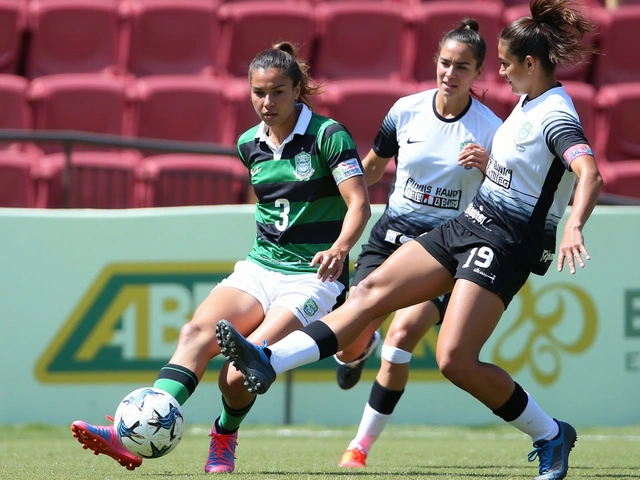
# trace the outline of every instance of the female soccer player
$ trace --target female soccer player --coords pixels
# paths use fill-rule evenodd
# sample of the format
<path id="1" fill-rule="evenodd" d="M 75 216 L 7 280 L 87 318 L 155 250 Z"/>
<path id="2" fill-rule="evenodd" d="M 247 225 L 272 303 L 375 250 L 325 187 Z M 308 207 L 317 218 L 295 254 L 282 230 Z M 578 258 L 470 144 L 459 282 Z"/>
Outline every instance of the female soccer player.
<path id="1" fill-rule="evenodd" d="M 437 343 L 436 360 L 444 376 L 491 409 L 493 413 L 531 437 L 534 447 L 528 459 L 539 459 L 539 480 L 563 479 L 568 471 L 568 456 L 576 441 L 576 431 L 570 424 L 551 418 L 505 370 L 479 359 L 479 354 L 512 299 L 532 272 L 542 276 L 551 265 L 556 243 L 555 233 L 575 185 L 574 202 L 560 241 L 557 268 L 561 272 L 566 261 L 571 274 L 589 258 L 582 231 L 597 201 L 602 179 L 570 98 L 555 77 L 557 64 L 576 64 L 582 57 L 581 37 L 593 27 L 568 0 L 531 0 L 531 16 L 516 20 L 502 30 L 499 40 L 500 74 L 522 98 L 495 135 L 485 178 L 477 194 L 462 215 L 405 244 L 357 287 L 345 304 L 320 321 L 291 334 L 268 348 L 260 348 L 247 341 L 224 319 L 218 323 L 218 339 L 223 353 L 241 370 L 250 391 L 264 393 L 280 372 L 327 357 L 351 343 L 371 321 L 394 311 L 452 291 Z"/>
<path id="2" fill-rule="evenodd" d="M 436 60 L 437 88 L 405 97 L 397 101 L 384 120 L 371 150 L 363 161 L 364 172 L 368 185 L 377 181 L 392 157 L 397 156 L 396 175 L 385 211 L 373 228 L 368 241 L 357 259 L 355 275 L 351 284 L 351 291 L 401 245 L 460 214 L 476 193 L 484 175 L 494 133 L 503 122 L 480 102 L 471 96 L 472 83 L 482 75 L 487 43 L 478 33 L 478 22 L 466 19 L 441 39 Z M 442 320 L 448 295 L 396 311 L 382 348 L 382 365 L 374 383 L 357 433 L 340 460 L 340 467 L 364 467 L 369 450 L 386 425 L 406 386 L 412 352 L 427 331 Z M 386 317 L 381 317 L 370 324 L 357 341 L 336 356 L 339 363 L 337 375 L 339 386 L 345 389 L 353 387 L 360 377 L 364 362 L 377 343 L 372 336 Z M 345 357 L 357 360 L 343 361 Z"/>
<path id="3" fill-rule="evenodd" d="M 182 405 L 194 391 L 210 360 L 221 352 L 215 338 L 217 320 L 226 319 L 251 338 L 275 341 L 289 333 L 321 318 L 343 301 L 348 283 L 348 253 L 362 233 L 371 214 L 366 186 L 355 144 L 347 130 L 334 120 L 311 113 L 309 97 L 319 91 L 319 87 L 311 82 L 306 64 L 296 59 L 296 52 L 292 45 L 285 42 L 259 53 L 249 66 L 250 99 L 261 122 L 238 139 L 238 152 L 249 173 L 257 199 L 256 214 L 257 237 L 247 259 L 237 263 L 232 274 L 217 285 L 199 307 L 191 320 L 181 330 L 176 352 L 159 373 L 153 386 L 172 394 Z M 212 427 L 210 449 L 205 466 L 205 472 L 233 472 L 238 427 L 253 405 L 256 397 L 242 389 L 226 394 L 227 363 L 220 372 L 223 411 Z M 129 469 L 135 469 L 143 461 L 122 447 L 112 426 L 95 426 L 77 420 L 71 427 L 73 434 L 85 448 L 110 456 Z"/>

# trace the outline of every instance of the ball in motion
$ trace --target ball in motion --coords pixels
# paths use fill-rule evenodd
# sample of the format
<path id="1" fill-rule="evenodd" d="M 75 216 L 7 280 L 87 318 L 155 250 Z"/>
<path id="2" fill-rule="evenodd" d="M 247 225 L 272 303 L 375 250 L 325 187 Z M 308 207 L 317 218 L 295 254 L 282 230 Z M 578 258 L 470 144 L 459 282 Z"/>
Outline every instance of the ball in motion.
<path id="1" fill-rule="evenodd" d="M 177 400 L 167 392 L 151 387 L 138 389 L 128 394 L 120 403 L 115 413 L 114 424 L 116 432 L 123 446 L 135 455 L 145 458 L 157 458 L 165 455 L 174 449 L 181 440 L 184 430 L 184 419 L 181 407 Z"/>

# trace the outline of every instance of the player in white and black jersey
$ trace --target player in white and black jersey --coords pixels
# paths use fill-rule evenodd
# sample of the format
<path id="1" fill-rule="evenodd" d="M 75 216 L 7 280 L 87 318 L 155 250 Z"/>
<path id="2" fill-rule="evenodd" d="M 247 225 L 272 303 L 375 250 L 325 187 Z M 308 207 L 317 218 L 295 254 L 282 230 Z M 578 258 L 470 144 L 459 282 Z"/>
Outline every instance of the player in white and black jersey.
<path id="1" fill-rule="evenodd" d="M 222 352 L 241 370 L 250 391 L 264 393 L 280 372 L 330 356 L 356 339 L 368 324 L 383 315 L 451 291 L 451 296 L 438 338 L 436 357 L 440 370 L 446 378 L 491 409 L 494 414 L 531 437 L 535 449 L 529 456 L 530 461 L 539 460 L 538 480 L 555 480 L 565 478 L 568 471 L 568 458 L 577 438 L 575 430 L 570 424 L 551 418 L 508 373 L 496 365 L 479 360 L 479 354 L 512 299 L 532 272 L 543 274 L 551 262 L 555 240 L 555 228 L 568 203 L 572 185 L 576 183 L 572 209 L 566 221 L 559 245 L 557 267 L 560 272 L 566 262 L 572 275 L 589 258 L 582 231 L 597 201 L 602 179 L 572 103 L 556 80 L 556 66 L 578 64 L 586 50 L 580 40 L 594 28 L 571 0 L 531 0 L 531 16 L 518 19 L 504 28 L 499 39 L 500 74 L 521 97 L 519 104 L 496 133 L 486 177 L 477 196 L 462 215 L 403 245 L 363 281 L 343 305 L 319 321 L 263 349 L 248 342 L 225 321 L 217 323 Z"/>
<path id="2" fill-rule="evenodd" d="M 396 156 L 396 174 L 385 210 L 373 227 L 369 238 L 357 260 L 351 291 L 403 244 L 459 215 L 475 195 L 484 175 L 494 133 L 502 122 L 491 110 L 470 94 L 473 82 L 481 77 L 487 45 L 478 32 L 478 23 L 472 19 L 464 19 L 459 26 L 442 36 L 435 61 L 438 87 L 399 99 L 388 112 L 368 154 L 363 161 L 364 174 L 368 184 L 376 183 L 390 160 Z M 351 468 L 365 467 L 369 450 L 388 422 L 404 391 L 409 375 L 409 364 L 413 351 L 429 329 L 442 320 L 449 296 L 445 295 L 397 311 L 389 327 L 382 349 L 381 368 L 372 387 L 357 433 L 342 456 L 338 466 Z M 385 319 L 384 315 L 372 323 L 354 343 L 336 355 L 338 385 L 344 389 L 352 388 L 359 380 L 365 361 L 378 343 L 379 335 L 376 330 Z"/>

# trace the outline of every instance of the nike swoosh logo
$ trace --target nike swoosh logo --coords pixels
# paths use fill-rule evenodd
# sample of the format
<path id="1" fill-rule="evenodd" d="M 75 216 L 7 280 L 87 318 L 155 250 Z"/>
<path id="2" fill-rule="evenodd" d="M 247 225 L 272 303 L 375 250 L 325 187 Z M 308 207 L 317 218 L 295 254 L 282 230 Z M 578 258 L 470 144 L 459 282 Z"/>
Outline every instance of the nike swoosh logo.
<path id="1" fill-rule="evenodd" d="M 410 144 L 423 142 L 427 141 L 424 139 L 412 140 L 410 137 L 407 141 L 407 144 Z"/>

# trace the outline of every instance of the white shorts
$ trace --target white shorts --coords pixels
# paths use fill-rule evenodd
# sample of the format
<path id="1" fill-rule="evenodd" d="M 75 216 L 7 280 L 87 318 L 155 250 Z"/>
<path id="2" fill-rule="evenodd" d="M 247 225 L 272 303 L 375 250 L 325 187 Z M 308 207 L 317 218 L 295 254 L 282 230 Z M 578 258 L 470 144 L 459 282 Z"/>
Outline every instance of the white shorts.
<path id="1" fill-rule="evenodd" d="M 345 285 L 338 281 L 332 282 L 328 281 L 322 282 L 315 273 L 287 274 L 271 271 L 251 261 L 243 260 L 235 264 L 233 273 L 218 284 L 215 288 L 223 286 L 236 288 L 249 294 L 261 303 L 265 314 L 272 306 L 280 306 L 289 310 L 299 319 L 303 326 L 320 319 L 329 313 L 334 307 L 339 297 L 345 289 Z"/>

